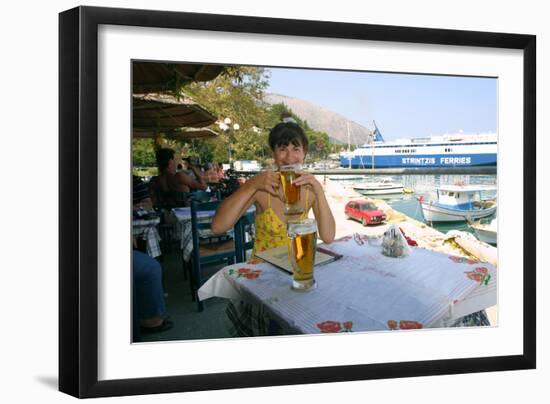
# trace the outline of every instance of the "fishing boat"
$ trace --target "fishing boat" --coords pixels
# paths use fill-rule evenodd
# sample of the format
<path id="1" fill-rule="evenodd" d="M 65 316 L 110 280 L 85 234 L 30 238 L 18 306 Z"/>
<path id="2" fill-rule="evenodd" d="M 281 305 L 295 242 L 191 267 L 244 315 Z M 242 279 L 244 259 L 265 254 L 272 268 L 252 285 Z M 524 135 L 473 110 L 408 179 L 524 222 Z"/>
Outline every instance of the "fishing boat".
<path id="1" fill-rule="evenodd" d="M 492 192 L 496 190 L 495 186 L 477 185 L 447 185 L 437 188 L 437 200 L 433 201 L 425 201 L 422 196 L 418 198 L 423 216 L 426 222 L 441 222 L 472 221 L 492 215 L 496 212 L 497 205 L 495 198 L 483 198 L 482 193 Z"/>
<path id="2" fill-rule="evenodd" d="M 426 137 L 398 139 L 394 141 L 385 141 L 374 121 L 374 130 L 368 141 L 352 151 L 349 149 L 340 153 L 340 167 L 357 168 L 414 168 L 425 167 L 430 168 L 453 167 L 496 166 L 497 162 L 497 135 L 493 133 L 486 133 L 466 134 L 462 133 L 448 134 Z"/>
<path id="3" fill-rule="evenodd" d="M 477 238 L 481 241 L 485 242 L 489 244 L 496 245 L 497 243 L 497 219 L 493 218 L 489 223 L 484 223 L 480 220 L 470 224 L 470 226 L 474 231 Z"/>
<path id="4" fill-rule="evenodd" d="M 394 182 L 392 178 L 386 177 L 374 182 L 369 182 L 362 184 L 355 185 L 353 188 L 356 191 L 364 195 L 380 195 L 399 194 L 403 193 L 404 189 L 402 184 Z"/>

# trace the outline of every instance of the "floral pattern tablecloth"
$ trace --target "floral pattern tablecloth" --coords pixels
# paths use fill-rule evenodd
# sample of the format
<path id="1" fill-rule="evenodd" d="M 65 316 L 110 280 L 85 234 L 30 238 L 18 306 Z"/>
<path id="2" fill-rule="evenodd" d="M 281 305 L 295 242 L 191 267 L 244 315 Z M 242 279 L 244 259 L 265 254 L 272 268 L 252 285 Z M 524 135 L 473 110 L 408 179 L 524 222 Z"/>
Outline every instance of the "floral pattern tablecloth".
<path id="1" fill-rule="evenodd" d="M 485 306 L 475 309 L 480 310 L 488 306 L 487 301 L 496 303 L 496 269 L 489 264 L 414 247 L 410 256 L 401 258 L 387 257 L 381 253 L 381 247 L 368 244 L 366 236 L 356 235 L 343 238 L 323 247 L 343 255 L 342 259 L 315 268 L 316 288 L 305 292 L 291 290 L 291 275 L 266 262 L 257 259 L 223 268 L 203 285 L 199 291 L 199 298 L 203 300 L 215 296 L 261 304 L 279 321 L 283 322 L 286 328 L 302 333 L 344 332 L 428 328 L 445 325 L 445 321 L 453 318 L 453 308 L 459 306 L 462 301 L 470 301 L 478 295 Z"/>

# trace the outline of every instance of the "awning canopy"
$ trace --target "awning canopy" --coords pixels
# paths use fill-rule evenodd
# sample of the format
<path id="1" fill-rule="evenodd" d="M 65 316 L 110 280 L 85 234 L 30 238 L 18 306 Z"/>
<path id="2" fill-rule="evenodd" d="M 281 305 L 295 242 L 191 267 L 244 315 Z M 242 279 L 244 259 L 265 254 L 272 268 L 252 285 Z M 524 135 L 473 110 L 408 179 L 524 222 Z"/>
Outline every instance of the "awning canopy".
<path id="1" fill-rule="evenodd" d="M 133 79 L 133 93 L 139 93 L 158 92 L 175 89 L 178 84 L 184 84 L 193 81 L 208 81 L 213 79 L 219 75 L 223 70 L 225 66 L 221 65 L 211 65 L 187 63 L 183 64 L 175 63 L 143 62 L 133 62 L 132 66 L 133 72 L 132 81 Z"/>
<path id="2" fill-rule="evenodd" d="M 133 130 L 166 131 L 173 129 L 178 129 L 186 127 L 199 128 L 207 127 L 216 121 L 216 117 L 202 106 L 189 98 L 177 98 L 171 95 L 165 94 L 133 94 Z"/>
<path id="3" fill-rule="evenodd" d="M 181 140 L 188 140 L 202 138 L 216 138 L 219 134 L 213 130 L 208 128 L 179 128 L 163 132 L 164 136 L 168 139 Z M 134 129 L 133 134 L 133 138 L 155 138 L 157 135 L 156 131 L 139 129 Z"/>

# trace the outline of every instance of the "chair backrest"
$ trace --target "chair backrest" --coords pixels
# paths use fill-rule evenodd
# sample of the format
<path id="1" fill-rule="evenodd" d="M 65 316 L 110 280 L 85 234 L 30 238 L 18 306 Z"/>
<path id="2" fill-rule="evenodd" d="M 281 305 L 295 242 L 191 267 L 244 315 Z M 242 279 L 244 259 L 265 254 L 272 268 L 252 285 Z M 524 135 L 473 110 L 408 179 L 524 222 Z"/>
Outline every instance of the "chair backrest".
<path id="1" fill-rule="evenodd" d="M 236 253 L 235 248 L 231 251 L 225 250 L 215 254 L 211 254 L 205 257 L 200 255 L 200 239 L 201 233 L 204 234 L 209 232 L 207 230 L 211 229 L 211 218 L 208 220 L 201 219 L 200 212 L 209 211 L 215 211 L 221 203 L 221 201 L 200 202 L 194 199 L 191 199 L 191 221 L 192 229 L 193 257 L 198 264 L 212 262 L 227 258 L 235 258 Z M 217 236 L 212 233 L 212 237 Z"/>
<path id="2" fill-rule="evenodd" d="M 200 202 L 195 199 L 191 199 L 191 214 L 192 236 L 193 249 L 192 256 L 192 280 L 193 284 L 192 286 L 194 293 L 204 284 L 202 266 L 211 263 L 219 262 L 227 260 L 231 264 L 235 262 L 236 252 L 236 242 L 229 248 L 221 248 L 219 251 L 211 252 L 207 255 L 201 255 L 200 233 L 211 228 L 211 220 L 205 220 L 201 218 L 200 212 L 207 211 L 215 211 L 221 203 L 221 201 Z M 196 295 L 199 311 L 203 309 L 202 303 L 198 299 Z M 205 248 L 208 246 L 202 246 Z"/>
<path id="3" fill-rule="evenodd" d="M 201 191 L 195 191 L 187 193 L 186 193 L 188 198 L 192 200 L 195 200 L 201 202 L 206 202 L 214 200 L 219 201 L 221 200 L 220 192 L 218 191 L 213 192 Z"/>
<path id="4" fill-rule="evenodd" d="M 162 207 L 170 208 L 179 207 L 190 206 L 191 200 L 195 200 L 201 202 L 207 202 L 213 200 L 221 200 L 220 192 L 195 191 L 191 192 L 177 192 L 172 191 L 168 192 L 158 192 L 158 200 L 161 201 Z"/>
<path id="5" fill-rule="evenodd" d="M 250 233 L 252 233 L 252 226 L 255 220 L 255 212 L 246 212 L 237 222 L 235 226 L 236 259 L 236 262 L 242 262 L 246 261 L 246 251 L 252 249 L 254 244 L 254 240 L 252 236 L 247 242 L 246 237 L 247 228 Z"/>

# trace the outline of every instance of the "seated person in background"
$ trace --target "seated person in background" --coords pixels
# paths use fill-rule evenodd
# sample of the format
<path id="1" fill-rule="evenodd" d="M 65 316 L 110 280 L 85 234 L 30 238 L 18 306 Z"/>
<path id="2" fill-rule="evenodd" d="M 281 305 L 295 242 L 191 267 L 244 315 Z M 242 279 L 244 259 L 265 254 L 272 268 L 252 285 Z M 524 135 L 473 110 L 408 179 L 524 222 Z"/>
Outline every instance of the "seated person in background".
<path id="1" fill-rule="evenodd" d="M 286 223 L 289 217 L 284 214 L 284 200 L 279 173 L 271 170 L 265 170 L 254 176 L 242 185 L 218 207 L 212 222 L 212 231 L 216 233 L 222 233 L 230 229 L 253 203 L 256 207 L 256 216 L 255 227 L 256 231 L 253 254 L 257 251 L 286 245 L 287 241 Z M 308 145 L 308 140 L 302 128 L 292 119 L 277 124 L 270 132 L 268 141 L 273 154 L 274 161 L 277 166 L 292 164 L 303 164 Z M 307 217 L 309 211 L 312 207 L 318 226 L 318 235 L 324 242 L 329 243 L 333 241 L 335 236 L 335 222 L 324 193 L 322 185 L 309 173 L 302 171 L 300 176 L 295 180 L 295 184 L 301 186 L 301 192 L 300 203 L 304 209 L 303 217 Z"/>
<path id="2" fill-rule="evenodd" d="M 145 249 L 145 245 L 139 246 L 138 242 L 144 240 L 137 240 L 134 236 L 133 241 L 132 269 L 133 279 L 133 313 L 134 323 L 133 330 L 135 343 L 139 341 L 142 333 L 160 332 L 165 331 L 173 327 L 173 323 L 163 317 L 165 310 L 164 294 L 162 286 L 162 269 L 158 261 L 143 252 Z M 133 208 L 136 209 L 142 208 L 148 210 L 152 209 L 152 202 L 149 193 L 148 186 L 138 176 L 133 176 Z"/>
<path id="3" fill-rule="evenodd" d="M 175 152 L 173 149 L 163 148 L 156 151 L 156 156 L 159 173 L 157 177 L 152 178 L 150 183 L 153 198 L 155 198 L 163 193 L 176 192 L 191 192 L 197 190 L 207 190 L 207 185 L 201 176 L 197 167 L 190 165 L 189 168 L 197 178 L 193 180 L 189 175 L 183 172 L 176 172 Z M 171 201 L 155 201 L 157 204 Z"/>
<path id="4" fill-rule="evenodd" d="M 223 164 L 222 163 L 218 163 L 216 168 L 217 176 L 218 174 L 218 179 L 219 181 L 223 181 L 226 177 L 225 178 L 225 173 L 223 168 Z"/>
<path id="5" fill-rule="evenodd" d="M 132 258 L 133 290 L 133 294 L 134 342 L 139 342 L 141 333 L 147 333 L 162 332 L 173 328 L 173 322 L 165 318 L 165 309 L 164 294 L 162 286 L 162 268 L 158 261 L 140 251 L 134 250 Z"/>
<path id="6" fill-rule="evenodd" d="M 188 168 L 192 165 L 190 156 L 182 159 L 182 169 L 181 171 L 188 175 L 193 179 L 196 180 L 196 177 L 193 171 L 192 171 Z"/>
<path id="7" fill-rule="evenodd" d="M 219 179 L 218 174 L 214 166 L 215 163 L 208 163 L 206 167 L 206 171 L 204 172 L 204 176 L 207 183 L 218 183 Z"/>

